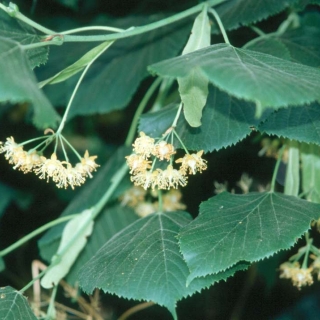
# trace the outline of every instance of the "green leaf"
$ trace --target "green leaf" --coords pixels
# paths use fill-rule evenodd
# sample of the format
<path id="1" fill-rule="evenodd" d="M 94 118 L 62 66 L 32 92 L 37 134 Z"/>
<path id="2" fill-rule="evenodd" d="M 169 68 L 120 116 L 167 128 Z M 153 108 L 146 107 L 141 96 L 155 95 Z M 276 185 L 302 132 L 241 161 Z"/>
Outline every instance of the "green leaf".
<path id="1" fill-rule="evenodd" d="M 259 131 L 295 140 L 302 142 L 320 144 L 320 104 L 316 102 L 309 105 L 305 105 L 300 107 L 294 107 L 284 108 L 274 112 L 262 123 L 258 127 Z"/>
<path id="2" fill-rule="evenodd" d="M 320 147 L 316 145 L 312 144 L 307 144 L 303 143 L 301 146 L 301 161 L 302 183 L 302 191 L 305 195 L 306 199 L 313 202 L 320 203 Z"/>
<path id="3" fill-rule="evenodd" d="M 303 200 L 298 198 L 277 193 L 266 192 L 262 193 L 252 193 L 241 195 L 222 193 L 200 204 L 200 215 L 189 224 L 181 229 L 179 237 L 181 251 L 190 270 L 189 282 L 196 278 L 220 272 L 240 261 L 254 262 L 269 257 L 280 250 L 289 249 L 303 233 L 309 229 L 311 220 L 319 217 L 320 205 Z"/>
<path id="4" fill-rule="evenodd" d="M 36 127 L 40 129 L 44 129 L 50 127 L 55 128 L 60 117 L 53 108 L 48 100 L 40 90 L 39 90 L 36 79 L 30 68 L 23 49 L 17 42 L 1 37 L 0 38 L 0 67 L 2 74 L 7 75 L 0 78 L 0 102 L 6 102 L 8 101 L 12 103 L 24 102 L 28 102 L 32 103 L 33 109 L 33 122 Z"/>
<path id="5" fill-rule="evenodd" d="M 292 7 L 297 11 L 302 11 L 307 5 L 312 4 L 316 4 L 320 5 L 320 0 L 298 0 L 296 4 Z"/>
<path id="6" fill-rule="evenodd" d="M 248 49 L 262 52 L 276 56 L 287 60 L 291 60 L 294 62 L 301 63 L 313 67 L 318 67 L 320 64 L 320 14 L 308 13 L 303 16 L 300 20 L 300 26 L 297 28 L 289 30 L 279 36 L 275 34 L 273 35 L 270 34 L 265 37 L 257 38 L 250 42 L 246 46 Z"/>
<path id="7" fill-rule="evenodd" d="M 171 59 L 149 66 L 150 71 L 162 76 L 175 77 L 183 77 L 189 74 L 196 68 L 200 68 L 203 72 L 213 84 L 235 97 L 255 102 L 257 106 L 256 115 L 260 116 L 262 112 L 268 107 L 277 108 L 290 105 L 299 105 L 311 102 L 320 98 L 320 70 L 318 69 L 294 63 L 265 54 L 245 49 L 239 49 L 226 44 L 217 44 L 188 54 L 183 56 Z"/>
<path id="8" fill-rule="evenodd" d="M 246 137 L 252 130 L 252 126 L 256 126 L 259 122 L 254 116 L 255 110 L 255 106 L 251 103 L 232 97 L 216 88 L 210 88 L 210 90 L 206 105 L 203 112 L 202 125 L 200 128 L 193 128 L 185 121 L 184 117 L 180 117 L 176 129 L 179 135 L 188 149 L 193 150 L 202 150 L 209 152 L 223 148 L 235 144 Z M 143 131 L 153 137 L 159 137 L 170 127 L 177 112 L 177 105 L 169 105 L 168 107 L 156 112 L 152 112 L 142 115 L 140 120 L 139 131 Z M 174 147 L 181 148 L 179 141 L 175 140 Z M 263 117 L 267 117 L 267 112 Z"/>
<path id="9" fill-rule="evenodd" d="M 74 101 L 74 107 L 70 109 L 69 119 L 77 115 L 85 115 L 97 113 L 106 113 L 116 110 L 120 110 L 126 107 L 139 86 L 140 82 L 148 76 L 147 67 L 148 65 L 177 55 L 181 50 L 187 36 L 190 31 L 190 26 L 189 21 L 184 21 L 166 26 L 144 34 L 138 37 L 132 37 L 118 41 L 92 65 L 80 87 Z M 117 25 L 123 28 L 129 27 L 133 25 L 144 25 L 163 18 L 163 15 L 153 15 L 148 18 L 144 17 L 130 17 L 119 21 Z M 72 92 L 67 92 L 65 96 L 70 96 Z M 71 88 L 70 84 L 72 79 L 66 85 Z"/>
<path id="10" fill-rule="evenodd" d="M 24 45 L 41 42 L 42 38 L 36 34 L 35 30 L 27 24 L 17 19 L 11 17 L 6 13 L 2 9 L 0 12 L 0 37 L 1 37 L 17 41 L 22 45 Z M 33 68 L 42 64 L 45 64 L 48 58 L 48 54 L 49 50 L 48 47 L 41 47 L 33 49 L 27 50 L 26 55 L 29 61 L 31 68 Z"/>
<path id="11" fill-rule="evenodd" d="M 269 1 L 261 0 L 229 0 L 219 5 L 215 8 L 221 19 L 223 23 L 225 29 L 234 29 L 239 27 L 242 25 L 248 25 L 260 21 L 278 13 L 282 11 L 291 5 L 295 4 L 298 0 L 267 0 Z M 215 27 L 214 31 L 216 32 L 219 30 Z"/>
<path id="12" fill-rule="evenodd" d="M 285 180 L 284 193 L 287 195 L 298 196 L 299 192 L 300 182 L 300 172 L 299 149 L 299 143 L 296 141 L 289 141 L 288 146 L 289 148 L 288 153 L 288 157 L 286 169 L 286 175 Z"/>
<path id="13" fill-rule="evenodd" d="M 184 115 L 188 123 L 193 127 L 197 127 L 201 125 L 202 110 L 206 103 L 208 92 L 208 79 L 202 74 L 200 70 L 194 69 L 191 73 L 184 77 L 178 79 L 179 91 L 184 108 Z M 182 55 L 201 49 L 210 45 L 211 31 L 209 19 L 207 13 L 207 7 L 204 6 L 203 10 L 196 18 L 188 41 L 182 53 Z"/>
<path id="14" fill-rule="evenodd" d="M 92 220 L 92 209 L 87 209 L 82 212 L 77 216 L 68 222 L 64 228 L 62 235 L 60 244 L 56 254 L 52 259 L 51 263 L 53 266 L 46 272 L 44 276 L 41 280 L 41 284 L 44 288 L 48 289 L 53 287 L 58 284 L 60 280 L 66 276 L 73 265 L 78 256 L 85 246 L 87 242 L 87 238 L 91 235 L 93 228 L 94 223 Z M 77 240 L 70 245 L 70 242 L 75 238 L 73 237 L 77 236 Z M 85 226 L 87 227 L 82 232 L 81 229 Z"/>
<path id="15" fill-rule="evenodd" d="M 39 85 L 40 88 L 48 84 L 53 84 L 58 83 L 64 81 L 69 78 L 81 71 L 93 60 L 98 56 L 105 50 L 110 46 L 111 46 L 113 42 L 107 41 L 108 42 L 104 42 L 97 46 L 92 49 L 84 55 L 81 58 L 71 65 L 59 72 L 55 75 L 46 80 L 40 82 Z"/>
<path id="16" fill-rule="evenodd" d="M 7 320 L 16 320 L 20 319 L 27 320 L 37 320 L 36 316 L 33 313 L 28 303 L 26 298 L 20 292 L 9 286 L 0 288 L 0 318 Z"/>
<path id="17" fill-rule="evenodd" d="M 221 273 L 216 277 L 199 279 L 186 288 L 186 278 L 189 271 L 180 253 L 176 236 L 180 228 L 191 221 L 191 217 L 187 212 L 156 213 L 136 221 L 109 240 L 79 272 L 80 286 L 87 292 L 91 292 L 96 288 L 100 288 L 106 292 L 113 293 L 126 298 L 132 299 L 153 301 L 158 304 L 167 307 L 176 320 L 176 314 L 175 309 L 176 301 L 208 286 L 212 283 L 231 275 L 237 270 L 245 269 L 248 265 L 239 265 L 234 269 L 229 270 L 222 277 Z"/>
<path id="18" fill-rule="evenodd" d="M 282 59 L 291 60 L 291 56 L 289 51 L 285 44 L 282 43 L 279 39 L 271 37 L 267 38 L 261 37 L 263 38 L 258 38 L 258 40 L 247 44 L 246 48 L 251 50 L 256 51 L 275 56 Z"/>
<path id="19" fill-rule="evenodd" d="M 131 148 L 125 147 L 118 149 L 110 160 L 101 168 L 97 172 L 94 176 L 93 180 L 86 185 L 82 187 L 81 191 L 77 195 L 60 216 L 64 216 L 77 213 L 94 206 L 101 198 L 105 193 L 109 186 L 114 175 L 121 167 L 124 164 L 125 156 L 131 153 Z M 41 256 L 46 260 L 50 261 L 52 256 L 54 255 L 58 248 L 60 240 L 65 224 L 59 224 L 48 231 L 38 242 Z M 127 186 L 128 184 L 127 179 L 124 184 L 120 185 L 111 198 L 115 199 L 121 195 Z"/>
<path id="20" fill-rule="evenodd" d="M 132 209 L 128 207 L 123 207 L 117 204 L 110 207 L 108 207 L 99 215 L 95 221 L 94 229 L 85 247 L 75 262 L 67 276 L 66 279 L 71 285 L 75 285 L 78 280 L 78 273 L 81 267 L 90 260 L 103 245 L 114 235 L 138 219 L 138 217 Z"/>

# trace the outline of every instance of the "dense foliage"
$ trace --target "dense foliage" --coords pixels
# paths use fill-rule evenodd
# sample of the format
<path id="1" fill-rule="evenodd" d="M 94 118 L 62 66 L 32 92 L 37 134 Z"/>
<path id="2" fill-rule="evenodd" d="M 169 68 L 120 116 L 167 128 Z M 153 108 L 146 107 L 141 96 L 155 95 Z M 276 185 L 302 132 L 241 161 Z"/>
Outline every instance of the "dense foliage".
<path id="1" fill-rule="evenodd" d="M 186 317 L 177 312 L 177 303 L 240 273 L 251 265 L 273 257 L 272 277 L 260 268 L 270 283 L 279 268 L 281 278 L 289 279 L 300 290 L 320 278 L 320 256 L 316 231 L 309 232 L 311 225 L 317 227 L 320 214 L 320 71 L 320 0 L 212 0 L 200 3 L 163 1 L 162 7 L 148 1 L 122 8 L 118 2 L 57 0 L 49 8 L 37 2 L 16 4 L 0 2 L 0 67 L 1 137 L 0 152 L 3 159 L 0 177 L 0 198 L 1 235 L 0 268 L 5 276 L 12 263 L 15 250 L 28 243 L 35 247 L 37 242 L 42 263 L 34 261 L 32 280 L 27 284 L 8 280 L 0 291 L 0 317 L 7 319 L 61 319 L 68 313 L 79 317 L 89 315 L 96 319 L 110 318 L 97 305 L 99 291 L 123 298 L 146 301 L 140 305 L 141 309 L 157 304 L 166 308 L 174 319 Z M 82 307 L 82 311 L 65 309 L 55 303 L 59 285 Z M 25 214 L 26 226 L 13 219 L 17 234 L 9 236 L 6 223 L 17 214 Z M 40 307 L 40 280 L 42 291 L 50 292 L 50 300 L 46 309 Z M 240 167 L 249 161 L 256 174 L 254 182 Z M 291 248 L 304 236 L 291 257 L 280 256 L 282 252 Z M 30 306 L 23 293 L 33 285 L 33 298 Z M 138 311 L 130 309 L 123 319 Z M 91 295 L 90 301 L 83 298 L 84 294 Z M 226 172 L 237 172 L 233 177 Z M 254 152 L 256 160 L 250 160 Z"/>

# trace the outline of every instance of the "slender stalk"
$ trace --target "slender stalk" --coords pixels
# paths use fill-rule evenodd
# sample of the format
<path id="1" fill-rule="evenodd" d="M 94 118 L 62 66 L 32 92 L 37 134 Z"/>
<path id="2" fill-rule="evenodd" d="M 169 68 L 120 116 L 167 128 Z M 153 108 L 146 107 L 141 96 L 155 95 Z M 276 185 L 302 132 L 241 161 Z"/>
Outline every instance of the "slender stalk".
<path id="1" fill-rule="evenodd" d="M 61 45 L 63 44 L 63 40 L 60 38 L 62 40 L 58 41 L 46 41 L 40 42 L 24 45 L 22 45 L 22 46 L 24 50 L 28 50 L 40 47 L 48 46 L 53 45 Z"/>
<path id="2" fill-rule="evenodd" d="M 157 78 L 151 85 L 138 106 L 131 124 L 125 143 L 126 146 L 130 146 L 132 144 L 136 131 L 139 119 L 144 110 L 147 105 L 148 102 L 155 91 L 161 82 L 162 80 L 161 78 Z"/>
<path id="3" fill-rule="evenodd" d="M 171 127 L 175 128 L 177 125 L 177 123 L 179 119 L 182 109 L 183 105 L 183 103 L 181 102 L 178 109 L 177 113 Z"/>
<path id="4" fill-rule="evenodd" d="M 57 294 L 58 285 L 57 285 L 53 287 L 52 293 L 50 298 L 50 302 L 47 311 L 47 315 L 45 319 L 48 320 L 52 320 L 54 316 L 54 319 L 56 314 L 56 313 L 54 305 L 55 303 L 56 294 Z"/>
<path id="5" fill-rule="evenodd" d="M 57 134 L 60 134 L 63 129 L 72 103 L 79 87 L 84 77 L 89 69 L 96 59 L 106 51 L 110 46 L 111 45 L 109 45 L 92 59 L 85 68 L 82 73 L 74 89 L 67 106 L 62 119 L 59 127 L 57 130 Z"/>
<path id="6" fill-rule="evenodd" d="M 40 227 L 27 235 L 8 247 L 0 251 L 0 257 L 2 257 L 6 255 L 19 247 L 31 239 L 50 228 L 56 225 L 67 221 L 72 219 L 77 216 L 79 215 L 77 214 L 72 214 L 74 215 L 70 215 L 59 218 L 48 223 Z"/>
<path id="7" fill-rule="evenodd" d="M 284 144 L 280 150 L 278 154 L 278 157 L 273 174 L 273 176 L 272 178 L 270 192 L 274 193 L 276 178 L 280 164 L 281 160 L 282 162 L 282 157 L 284 150 L 286 146 Z"/>
<path id="8" fill-rule="evenodd" d="M 187 154 L 189 154 L 189 152 L 185 145 L 184 144 L 180 137 L 174 129 L 173 132 L 176 137 Z"/>
<path id="9" fill-rule="evenodd" d="M 309 238 L 309 234 L 307 231 L 305 235 L 307 245 L 302 266 L 302 269 L 307 269 L 308 265 L 309 254 L 312 242 L 312 239 Z"/>
<path id="10" fill-rule="evenodd" d="M 162 212 L 163 208 L 163 203 L 162 194 L 162 190 L 158 189 L 158 208 L 159 212 Z"/>
<path id="11" fill-rule="evenodd" d="M 76 155 L 81 162 L 81 158 L 82 158 L 75 148 L 70 143 L 63 135 L 60 135 L 62 139 L 68 146 Z"/>
<path id="12" fill-rule="evenodd" d="M 96 31 L 101 30 L 101 31 L 120 32 L 124 32 L 125 30 L 126 29 L 114 28 L 116 27 L 102 26 L 89 26 L 87 27 L 76 28 L 74 29 L 68 30 L 61 32 L 59 32 L 59 34 L 64 35 L 77 33 L 81 32 L 92 31 Z"/>
<path id="13" fill-rule="evenodd" d="M 44 270 L 40 273 L 34 278 L 24 287 L 20 290 L 18 291 L 21 293 L 25 292 L 26 290 L 34 284 L 34 282 L 41 278 L 46 272 L 47 272 L 48 268 Z"/>
<path id="14" fill-rule="evenodd" d="M 224 39 L 225 43 L 230 44 L 230 42 L 228 38 L 227 34 L 225 30 L 221 20 L 219 16 L 216 11 L 216 10 L 212 9 L 214 8 L 209 8 L 209 12 L 213 15 L 216 20 L 220 30 Z"/>
<path id="15" fill-rule="evenodd" d="M 202 11 L 204 3 L 201 3 L 191 8 L 169 17 L 141 27 L 137 27 L 127 31 L 115 34 L 107 35 L 80 36 L 67 35 L 63 38 L 65 42 L 76 42 L 107 41 L 121 39 L 145 33 L 162 27 L 178 21 L 190 16 L 196 13 Z M 219 4 L 227 0 L 210 0 L 205 3 L 209 6 L 213 6 Z"/>

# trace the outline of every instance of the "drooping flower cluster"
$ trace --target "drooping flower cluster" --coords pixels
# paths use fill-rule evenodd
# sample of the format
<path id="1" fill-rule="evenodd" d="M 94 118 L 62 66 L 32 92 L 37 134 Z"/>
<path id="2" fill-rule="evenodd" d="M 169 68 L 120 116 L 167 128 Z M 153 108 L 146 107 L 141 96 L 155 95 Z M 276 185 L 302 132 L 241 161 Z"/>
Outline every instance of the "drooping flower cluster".
<path id="1" fill-rule="evenodd" d="M 313 279 L 312 274 L 313 268 L 301 268 L 299 263 L 297 262 L 286 262 L 282 264 L 281 264 L 279 269 L 281 270 L 280 278 L 291 279 L 293 285 L 297 287 L 299 290 L 302 286 L 311 285 L 313 284 Z"/>
<path id="2" fill-rule="evenodd" d="M 81 186 L 85 181 L 87 177 L 92 177 L 92 173 L 99 166 L 95 162 L 96 156 L 89 156 L 88 150 L 76 165 L 72 166 L 70 162 L 66 161 L 60 161 L 57 157 L 56 153 L 52 153 L 50 159 L 43 156 L 41 152 L 37 152 L 34 148 L 29 151 L 25 151 L 22 145 L 20 145 L 15 142 L 13 137 L 9 137 L 5 143 L 0 142 L 0 153 L 4 153 L 5 158 L 14 166 L 12 167 L 25 173 L 34 172 L 41 179 L 46 179 L 48 183 L 51 178 L 58 188 L 67 188 L 69 185 L 73 190 L 75 186 Z"/>
<path id="3" fill-rule="evenodd" d="M 184 157 L 176 160 L 175 163 L 181 163 L 179 170 L 173 167 L 173 158 L 176 152 L 174 146 L 166 141 L 161 139 L 157 142 L 152 138 L 148 136 L 144 133 L 140 131 L 140 137 L 137 138 L 133 144 L 133 149 L 134 153 L 126 157 L 127 163 L 130 169 L 131 179 L 135 186 L 140 186 L 147 190 L 148 188 L 169 190 L 171 188 L 177 189 L 180 186 L 187 186 L 188 174 L 196 174 L 196 172 L 201 172 L 207 168 L 206 160 L 202 159 L 203 150 L 192 154 L 187 153 Z M 156 161 L 171 161 L 164 170 L 160 168 L 156 168 Z"/>
<path id="4" fill-rule="evenodd" d="M 157 197 L 151 190 L 147 191 L 143 188 L 139 186 L 133 186 L 133 187 L 125 191 L 125 193 L 120 197 L 121 205 L 126 206 L 132 207 L 140 217 L 144 217 L 157 211 L 159 206 L 158 202 L 153 200 L 153 199 Z M 167 212 L 170 211 L 182 210 L 186 209 L 186 205 L 181 202 L 182 195 L 180 191 L 175 189 L 172 189 L 162 195 L 162 210 Z"/>

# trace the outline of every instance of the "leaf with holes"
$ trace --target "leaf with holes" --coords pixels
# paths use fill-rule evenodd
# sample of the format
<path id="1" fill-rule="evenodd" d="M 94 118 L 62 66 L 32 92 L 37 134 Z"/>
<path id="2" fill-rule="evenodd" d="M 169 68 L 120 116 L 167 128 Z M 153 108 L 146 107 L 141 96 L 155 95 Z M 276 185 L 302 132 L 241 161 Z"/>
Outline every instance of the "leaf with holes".
<path id="1" fill-rule="evenodd" d="M 155 213 L 135 222 L 111 238 L 81 270 L 79 274 L 80 286 L 87 292 L 91 292 L 96 288 L 100 288 L 104 291 L 131 299 L 152 301 L 169 309 L 176 320 L 175 306 L 177 301 L 218 281 L 232 275 L 235 271 L 245 269 L 247 265 L 241 264 L 215 277 L 197 279 L 186 288 L 186 281 L 189 271 L 180 252 L 176 237 L 180 228 L 191 221 L 191 217 L 187 212 L 179 212 Z"/>
<path id="2" fill-rule="evenodd" d="M 0 318 L 8 320 L 37 320 L 37 317 L 33 313 L 27 300 L 22 293 L 9 286 L 0 288 Z"/>
<path id="3" fill-rule="evenodd" d="M 0 71 L 7 76 L 0 78 L 0 102 L 6 102 L 8 101 L 12 103 L 25 102 L 31 103 L 33 107 L 33 122 L 36 127 L 40 129 L 44 129 L 49 127 L 54 128 L 56 127 L 60 117 L 50 103 L 43 93 L 39 90 L 36 79 L 33 73 L 30 69 L 29 64 L 25 56 L 25 52 L 19 43 L 6 38 L 0 37 Z"/>
<path id="4" fill-rule="evenodd" d="M 220 194 L 200 204 L 200 215 L 193 221 L 181 229 L 179 236 L 179 240 L 181 251 L 190 270 L 189 282 L 196 278 L 223 271 L 240 261 L 255 262 L 270 256 L 280 250 L 288 249 L 295 244 L 298 238 L 309 229 L 311 220 L 320 218 L 320 205 L 291 196 L 269 192 L 262 193 L 251 193 L 243 195 L 238 195 L 227 193 Z"/>
<path id="5" fill-rule="evenodd" d="M 295 63 L 269 55 L 245 49 L 239 49 L 226 44 L 218 44 L 175 58 L 171 59 L 149 66 L 149 70 L 153 73 L 163 76 L 172 77 L 183 77 L 189 74 L 195 69 L 201 69 L 202 71 L 214 85 L 233 96 L 256 103 L 256 114 L 258 118 L 267 107 L 276 108 L 292 105 L 299 105 L 320 99 L 320 70 L 318 69 Z"/>
<path id="6" fill-rule="evenodd" d="M 202 150 L 209 152 L 223 148 L 235 144 L 246 137 L 252 130 L 252 126 L 257 126 L 260 121 L 255 118 L 255 108 L 254 104 L 241 100 L 235 98 L 223 92 L 216 88 L 210 88 L 209 94 L 206 105 L 203 111 L 202 126 L 198 128 L 192 128 L 181 115 L 177 125 L 176 130 L 187 148 L 191 150 Z M 170 127 L 177 112 L 177 105 L 171 105 L 159 111 L 147 113 L 141 117 L 140 121 L 139 130 L 143 131 L 153 137 L 159 137 Z M 174 143 L 176 148 L 181 148 L 180 144 L 176 139 Z M 262 117 L 262 120 L 269 115 L 270 111 L 266 111 Z"/>

